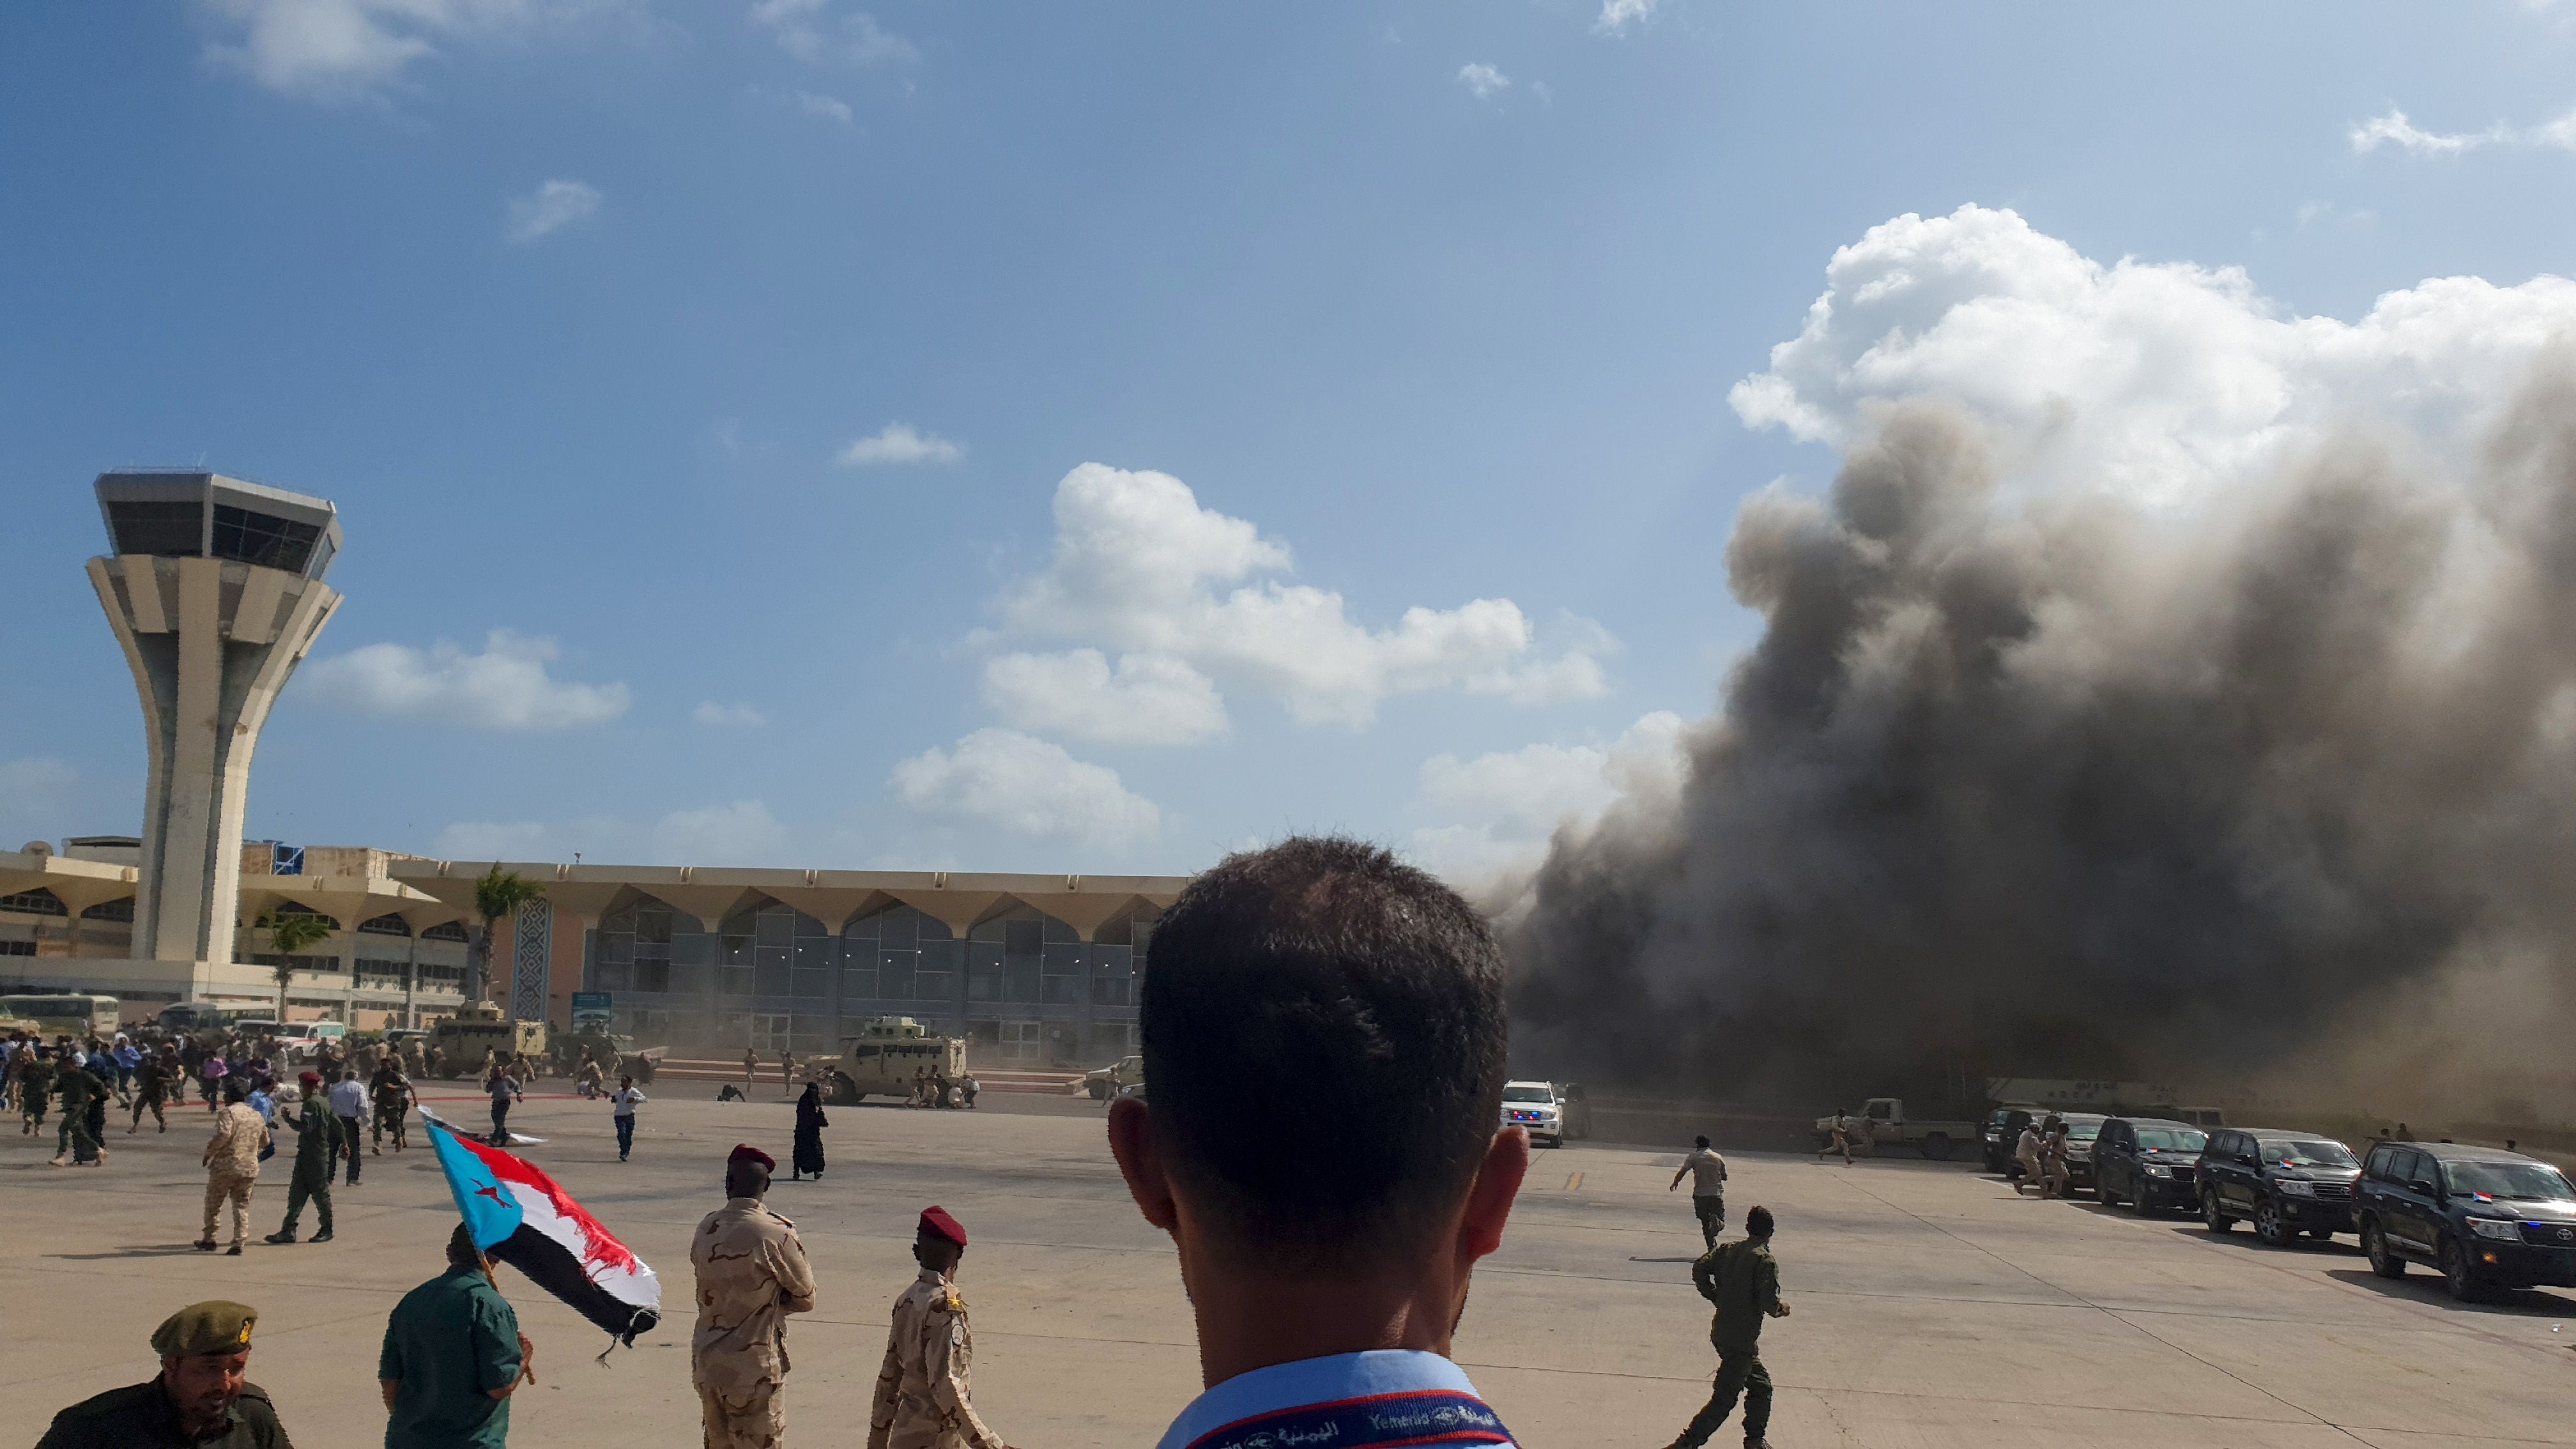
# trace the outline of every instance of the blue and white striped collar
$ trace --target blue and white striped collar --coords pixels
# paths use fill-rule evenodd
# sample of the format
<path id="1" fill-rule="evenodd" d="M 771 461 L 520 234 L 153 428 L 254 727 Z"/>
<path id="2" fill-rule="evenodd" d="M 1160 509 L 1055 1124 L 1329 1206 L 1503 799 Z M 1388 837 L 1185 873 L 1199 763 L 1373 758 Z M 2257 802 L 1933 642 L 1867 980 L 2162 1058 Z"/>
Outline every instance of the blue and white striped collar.
<path id="1" fill-rule="evenodd" d="M 1186 1407 L 1161 1438 L 1156 1449 L 1184 1449 L 1215 1429 L 1254 1417 L 1303 1406 L 1402 1393 L 1445 1392 L 1476 1396 L 1474 1385 L 1452 1360 L 1434 1353 L 1412 1350 L 1374 1350 L 1292 1361 L 1247 1371 L 1207 1389 Z"/>

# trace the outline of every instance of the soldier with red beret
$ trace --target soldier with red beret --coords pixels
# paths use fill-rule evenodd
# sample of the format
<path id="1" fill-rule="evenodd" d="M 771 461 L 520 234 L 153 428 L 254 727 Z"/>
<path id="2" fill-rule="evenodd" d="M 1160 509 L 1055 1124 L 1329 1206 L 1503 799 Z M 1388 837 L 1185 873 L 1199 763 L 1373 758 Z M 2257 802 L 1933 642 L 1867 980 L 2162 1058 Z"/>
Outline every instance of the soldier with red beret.
<path id="1" fill-rule="evenodd" d="M 701 1400 L 707 1449 L 772 1449 L 784 1436 L 783 1387 L 789 1367 L 784 1318 L 813 1310 L 816 1282 L 792 1222 L 766 1208 L 762 1200 L 776 1163 L 766 1152 L 741 1144 L 728 1156 L 725 1174 L 727 1202 L 700 1222 L 689 1252 L 696 1277 L 697 1316 L 692 1341 L 692 1378 Z"/>
<path id="2" fill-rule="evenodd" d="M 953 1282 L 968 1241 L 964 1228 L 942 1208 L 933 1205 L 919 1216 L 913 1253 L 922 1270 L 893 1306 L 888 1344 L 871 1411 L 868 1449 L 1007 1449 L 1002 1440 L 986 1426 L 972 1407 L 969 1385 L 973 1347 L 964 1303 Z"/>

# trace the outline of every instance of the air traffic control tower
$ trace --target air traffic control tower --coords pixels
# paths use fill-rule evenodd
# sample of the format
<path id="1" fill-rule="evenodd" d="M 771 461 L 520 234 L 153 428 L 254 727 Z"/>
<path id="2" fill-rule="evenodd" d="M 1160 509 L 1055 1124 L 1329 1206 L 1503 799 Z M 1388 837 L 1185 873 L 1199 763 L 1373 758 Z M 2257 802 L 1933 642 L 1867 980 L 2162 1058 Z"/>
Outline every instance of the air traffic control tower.
<path id="1" fill-rule="evenodd" d="M 343 539 L 335 508 L 329 501 L 200 471 L 154 470 L 103 473 L 95 486 L 114 553 L 88 561 L 88 574 L 132 669 L 147 729 L 149 771 L 132 947 L 134 958 L 192 965 L 194 995 L 232 959 L 248 776 L 257 738 L 278 693 L 341 601 L 321 580 Z"/>

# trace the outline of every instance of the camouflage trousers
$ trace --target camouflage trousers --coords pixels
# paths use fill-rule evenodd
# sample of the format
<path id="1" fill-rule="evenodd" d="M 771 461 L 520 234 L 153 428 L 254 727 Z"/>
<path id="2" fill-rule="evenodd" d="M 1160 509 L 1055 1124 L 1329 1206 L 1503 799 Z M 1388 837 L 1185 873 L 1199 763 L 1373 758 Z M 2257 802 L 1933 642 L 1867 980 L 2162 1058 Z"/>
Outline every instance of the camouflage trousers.
<path id="1" fill-rule="evenodd" d="M 783 1384 L 762 1380 L 740 1389 L 721 1391 L 702 1384 L 697 1388 L 702 1404 L 705 1449 L 775 1449 L 784 1442 Z"/>
<path id="2" fill-rule="evenodd" d="M 204 1222 L 201 1241 L 216 1242 L 218 1217 L 224 1202 L 230 1200 L 232 1222 L 231 1245 L 242 1245 L 249 1233 L 249 1206 L 257 1180 L 256 1175 L 240 1175 L 220 1170 L 210 1170 L 204 1200 Z"/>

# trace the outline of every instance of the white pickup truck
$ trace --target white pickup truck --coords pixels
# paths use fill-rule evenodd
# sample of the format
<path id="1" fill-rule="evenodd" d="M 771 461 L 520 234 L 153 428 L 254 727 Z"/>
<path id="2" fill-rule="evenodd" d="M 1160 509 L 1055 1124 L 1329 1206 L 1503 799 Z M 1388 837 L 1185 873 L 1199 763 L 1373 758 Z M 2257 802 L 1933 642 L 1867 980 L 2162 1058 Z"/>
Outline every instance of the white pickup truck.
<path id="1" fill-rule="evenodd" d="M 1908 1118 L 1902 1098 L 1866 1098 L 1858 1111 L 1848 1113 L 1850 1143 L 1857 1149 L 1868 1144 L 1880 1149 L 1896 1145 L 1913 1145 L 1926 1159 L 1947 1160 L 1962 1145 L 1978 1142 L 1978 1123 L 1960 1120 L 1915 1120 Z M 1815 1128 L 1819 1148 L 1830 1146 L 1836 1117 L 1830 1114 L 1816 1119 Z"/>

